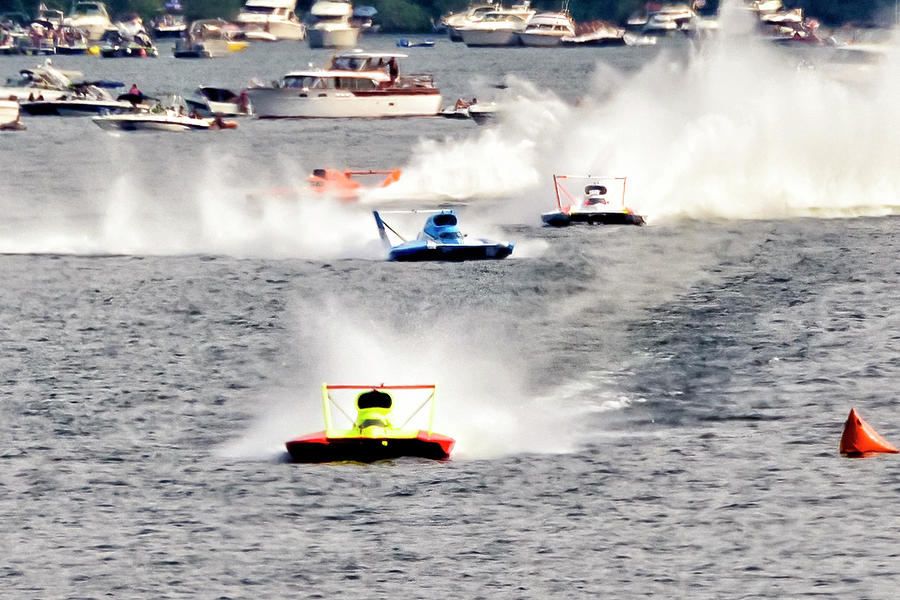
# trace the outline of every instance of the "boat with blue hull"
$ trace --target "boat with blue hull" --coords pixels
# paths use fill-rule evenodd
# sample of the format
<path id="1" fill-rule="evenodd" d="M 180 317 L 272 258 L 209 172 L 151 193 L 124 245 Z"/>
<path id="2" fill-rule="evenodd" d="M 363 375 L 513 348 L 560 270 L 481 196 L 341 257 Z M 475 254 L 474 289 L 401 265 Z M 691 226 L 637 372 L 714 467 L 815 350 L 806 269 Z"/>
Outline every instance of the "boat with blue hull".
<path id="1" fill-rule="evenodd" d="M 459 230 L 457 214 L 451 209 L 435 211 L 398 211 L 407 213 L 433 212 L 427 219 L 423 229 L 414 240 L 405 240 L 396 230 L 386 223 L 378 211 L 373 211 L 382 241 L 388 253 L 388 260 L 409 262 L 414 261 L 455 261 L 503 259 L 510 255 L 514 248 L 514 243 L 503 241 L 495 241 L 482 238 L 469 238 Z M 401 244 L 393 245 L 388 236 L 389 231 L 401 240 Z"/>

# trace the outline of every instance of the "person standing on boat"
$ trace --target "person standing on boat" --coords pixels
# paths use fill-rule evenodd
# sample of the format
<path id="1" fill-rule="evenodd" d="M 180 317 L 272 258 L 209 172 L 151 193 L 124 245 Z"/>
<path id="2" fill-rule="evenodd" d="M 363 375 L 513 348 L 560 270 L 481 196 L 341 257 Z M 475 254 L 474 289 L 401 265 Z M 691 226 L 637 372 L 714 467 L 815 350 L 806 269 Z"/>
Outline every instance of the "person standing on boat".
<path id="1" fill-rule="evenodd" d="M 398 63 L 396 57 L 391 57 L 388 63 L 388 67 L 390 79 L 392 85 L 396 80 L 399 75 L 399 68 Z"/>
<path id="2" fill-rule="evenodd" d="M 131 86 L 131 87 L 128 93 L 131 95 L 138 96 L 142 96 L 142 93 L 138 87 L 136 83 Z"/>

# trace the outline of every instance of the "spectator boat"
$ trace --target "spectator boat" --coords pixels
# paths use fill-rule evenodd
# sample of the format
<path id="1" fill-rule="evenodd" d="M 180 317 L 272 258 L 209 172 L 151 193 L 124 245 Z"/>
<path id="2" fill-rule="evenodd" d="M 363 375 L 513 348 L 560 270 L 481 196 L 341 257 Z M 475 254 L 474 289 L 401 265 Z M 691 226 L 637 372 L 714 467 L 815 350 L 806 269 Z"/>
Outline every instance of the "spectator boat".
<path id="1" fill-rule="evenodd" d="M 398 61 L 408 55 L 391 52 L 367 52 L 357 49 L 337 54 L 325 69 L 311 69 L 289 72 L 271 86 L 251 86 L 247 90 L 254 114 L 261 118 L 319 118 L 436 116 L 441 108 L 441 93 L 434 85 L 433 76 L 429 74 L 400 75 Z"/>

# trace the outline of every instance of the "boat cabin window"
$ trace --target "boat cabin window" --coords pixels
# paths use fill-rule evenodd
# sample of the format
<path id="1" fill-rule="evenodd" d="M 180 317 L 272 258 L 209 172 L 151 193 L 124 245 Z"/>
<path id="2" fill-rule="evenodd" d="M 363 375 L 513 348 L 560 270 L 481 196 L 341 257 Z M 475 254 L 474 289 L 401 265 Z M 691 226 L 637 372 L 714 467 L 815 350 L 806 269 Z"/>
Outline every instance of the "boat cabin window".
<path id="1" fill-rule="evenodd" d="M 587 185 L 584 191 L 585 195 L 603 195 L 607 193 L 606 187 L 601 185 Z"/>
<path id="2" fill-rule="evenodd" d="M 457 230 L 446 230 L 440 232 L 438 236 L 439 239 L 444 241 L 457 240 L 462 240 L 463 236 L 461 232 Z"/>
<path id="3" fill-rule="evenodd" d="M 337 78 L 335 81 L 335 86 L 337 89 L 352 90 L 369 90 L 377 88 L 375 81 L 363 78 Z"/>
<path id="4" fill-rule="evenodd" d="M 324 89 L 326 85 L 323 79 L 315 76 L 287 76 L 283 79 L 281 87 L 286 88 L 313 89 Z"/>
<path id="5" fill-rule="evenodd" d="M 273 13 L 275 9 L 271 7 L 263 6 L 244 6 L 243 10 L 247 13 L 267 15 Z"/>

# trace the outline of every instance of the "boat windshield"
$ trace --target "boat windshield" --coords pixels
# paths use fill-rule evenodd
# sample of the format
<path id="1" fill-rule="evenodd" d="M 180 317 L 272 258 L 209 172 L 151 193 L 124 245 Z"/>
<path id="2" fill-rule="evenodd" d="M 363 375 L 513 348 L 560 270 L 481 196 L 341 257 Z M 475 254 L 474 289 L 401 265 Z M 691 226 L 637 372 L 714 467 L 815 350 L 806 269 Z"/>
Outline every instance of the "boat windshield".
<path id="1" fill-rule="evenodd" d="M 276 10 L 272 7 L 264 6 L 245 6 L 242 12 L 254 14 L 265 15 L 273 14 Z"/>

